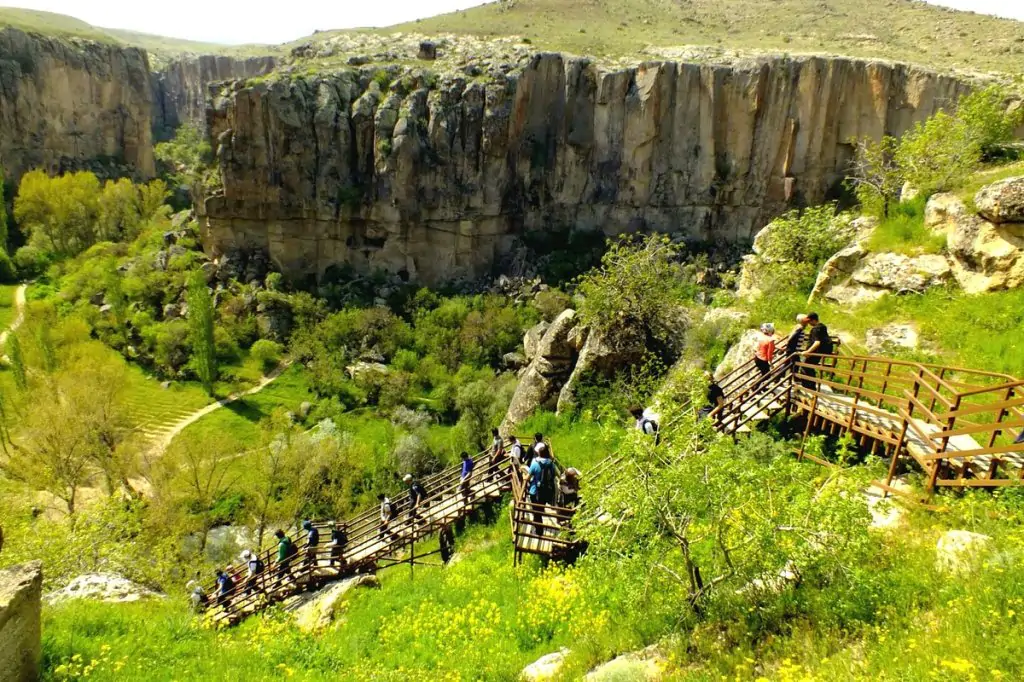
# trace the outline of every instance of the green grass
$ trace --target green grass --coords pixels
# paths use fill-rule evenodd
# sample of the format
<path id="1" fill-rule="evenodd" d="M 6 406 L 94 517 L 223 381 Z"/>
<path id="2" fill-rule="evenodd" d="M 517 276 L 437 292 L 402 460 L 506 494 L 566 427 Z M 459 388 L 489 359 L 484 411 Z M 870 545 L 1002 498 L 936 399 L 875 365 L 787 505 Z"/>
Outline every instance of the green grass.
<path id="1" fill-rule="evenodd" d="M 24 31 L 50 35 L 85 38 L 101 42 L 116 42 L 112 37 L 104 31 L 82 20 L 69 16 L 56 13 L 10 7 L 1 7 L 0 12 L 0 26 L 10 26 Z"/>
<path id="2" fill-rule="evenodd" d="M 911 256 L 942 253 L 946 245 L 946 236 L 942 234 L 935 234 L 924 224 L 924 209 L 926 201 L 923 196 L 910 202 L 898 204 L 891 211 L 889 217 L 885 218 L 871 234 L 866 245 L 869 251 L 877 253 L 891 252 Z"/>
<path id="3" fill-rule="evenodd" d="M 14 320 L 16 313 L 14 302 L 15 292 L 19 285 L 17 284 L 0 285 L 0 331 L 7 329 Z"/>
<path id="4" fill-rule="evenodd" d="M 649 45 L 662 46 L 700 45 L 775 51 L 785 53 L 830 53 L 922 63 L 938 67 L 964 67 L 1009 72 L 1024 70 L 1024 22 L 946 9 L 910 0 L 855 0 L 826 6 L 816 0 L 737 0 L 727 3 L 710 0 L 653 3 L 648 0 L 629 0 L 580 2 L 575 0 L 517 0 L 513 3 L 495 2 L 478 7 L 395 26 L 380 32 L 454 33 L 487 36 L 524 36 L 538 49 L 556 49 L 591 55 L 637 55 Z"/>
<path id="5" fill-rule="evenodd" d="M 998 166 L 986 169 L 974 174 L 957 193 L 957 194 L 971 210 L 975 210 L 974 197 L 981 188 L 992 183 L 1011 177 L 1024 175 L 1024 160 L 1013 163 Z"/>

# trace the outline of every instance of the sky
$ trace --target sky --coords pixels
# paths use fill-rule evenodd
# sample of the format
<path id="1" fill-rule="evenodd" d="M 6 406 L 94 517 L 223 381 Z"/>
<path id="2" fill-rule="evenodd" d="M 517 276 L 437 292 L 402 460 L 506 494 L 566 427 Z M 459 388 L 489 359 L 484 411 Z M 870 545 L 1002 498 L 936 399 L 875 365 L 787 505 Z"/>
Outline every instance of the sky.
<path id="1" fill-rule="evenodd" d="M 481 4 L 481 0 L 175 0 L 171 3 L 154 3 L 143 0 L 0 0 L 6 5 L 49 11 L 74 16 L 96 26 L 125 29 L 179 38 L 228 44 L 255 43 L 277 44 L 297 39 L 319 30 L 373 26 L 384 26 L 462 9 Z M 927 0 L 934 4 L 1024 20 L 1024 0 Z"/>

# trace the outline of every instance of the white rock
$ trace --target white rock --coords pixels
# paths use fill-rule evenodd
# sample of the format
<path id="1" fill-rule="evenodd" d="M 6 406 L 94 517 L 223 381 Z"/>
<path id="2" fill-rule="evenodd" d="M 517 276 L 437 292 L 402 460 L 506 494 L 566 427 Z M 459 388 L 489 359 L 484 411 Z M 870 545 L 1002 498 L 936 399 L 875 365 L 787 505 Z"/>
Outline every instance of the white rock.
<path id="1" fill-rule="evenodd" d="M 521 674 L 521 679 L 528 682 L 544 682 L 555 679 L 566 659 L 571 652 L 568 648 L 563 648 L 558 651 L 543 656 L 534 662 L 524 668 Z"/>
<path id="2" fill-rule="evenodd" d="M 946 572 L 961 574 L 970 571 L 990 547 L 992 540 L 990 536 L 963 530 L 949 530 L 938 540 L 936 550 L 936 562 L 939 569 Z"/>
<path id="3" fill-rule="evenodd" d="M 715 379 L 720 379 L 730 372 L 751 359 L 756 351 L 761 335 L 757 329 L 751 329 L 744 332 L 738 341 L 730 347 L 722 361 L 715 370 Z"/>
<path id="4" fill-rule="evenodd" d="M 668 663 L 656 645 L 638 652 L 634 652 L 617 657 L 599 666 L 587 674 L 584 678 L 587 682 L 621 682 L 627 680 L 631 682 L 650 682 L 661 680 Z"/>
<path id="5" fill-rule="evenodd" d="M 706 325 L 715 325 L 744 324 L 749 320 L 749 315 L 747 312 L 730 308 L 710 308 L 704 315 L 701 322 Z"/>
<path id="6" fill-rule="evenodd" d="M 893 324 L 882 327 L 868 329 L 865 336 L 866 347 L 873 354 L 882 354 L 896 350 L 916 350 L 919 346 L 919 335 L 915 326 L 910 324 Z"/>
<path id="7" fill-rule="evenodd" d="M 300 595 L 285 603 L 285 609 L 293 612 L 297 627 L 304 632 L 311 633 L 325 630 L 337 617 L 350 591 L 358 587 L 380 588 L 380 583 L 375 575 L 365 574 L 338 581 L 312 593 Z"/>
<path id="8" fill-rule="evenodd" d="M 132 602 L 148 598 L 162 598 L 166 596 L 135 583 L 120 575 L 104 573 L 94 573 L 81 575 L 73 579 L 68 585 L 44 596 L 44 600 L 51 605 L 74 599 L 87 599 L 108 602 Z"/>

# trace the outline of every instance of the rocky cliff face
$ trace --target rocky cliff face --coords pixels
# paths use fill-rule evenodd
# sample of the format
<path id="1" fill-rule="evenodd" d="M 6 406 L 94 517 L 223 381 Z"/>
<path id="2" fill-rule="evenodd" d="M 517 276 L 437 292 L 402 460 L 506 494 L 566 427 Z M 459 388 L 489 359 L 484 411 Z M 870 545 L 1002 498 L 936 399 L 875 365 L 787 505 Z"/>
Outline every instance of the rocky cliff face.
<path id="1" fill-rule="evenodd" d="M 610 70 L 583 59 L 537 53 L 481 71 L 470 63 L 441 77 L 417 70 L 342 69 L 334 73 L 221 88 L 206 114 L 223 178 L 223 192 L 206 200 L 206 245 L 216 251 L 243 248 L 263 248 L 283 271 L 294 276 L 322 275 L 330 265 L 347 263 L 359 270 L 386 269 L 426 283 L 482 273 L 525 232 L 535 230 L 597 230 L 608 234 L 644 229 L 679 233 L 711 243 L 745 242 L 772 217 L 793 204 L 820 202 L 837 186 L 852 152 L 851 137 L 901 133 L 914 123 L 955 102 L 970 86 L 954 78 L 910 67 L 833 58 L 760 58 L 719 65 L 662 61 Z"/>
<path id="2" fill-rule="evenodd" d="M 146 53 L 142 50 L 73 39 L 48 38 L 5 27 L 0 33 L 0 159 L 8 177 L 18 177 L 29 169 L 40 167 L 53 172 L 82 167 L 99 160 L 107 164 L 122 165 L 144 177 L 153 175 L 152 134 L 152 95 Z"/>
<path id="3" fill-rule="evenodd" d="M 246 79 L 266 75 L 277 67 L 277 59 L 269 56 L 263 57 L 239 58 L 223 56 L 204 55 L 185 57 L 171 62 L 153 74 L 153 87 L 154 111 L 153 130 L 158 139 L 168 139 L 179 125 L 186 122 L 205 127 L 205 118 L 207 91 L 211 83 L 240 79 Z"/>

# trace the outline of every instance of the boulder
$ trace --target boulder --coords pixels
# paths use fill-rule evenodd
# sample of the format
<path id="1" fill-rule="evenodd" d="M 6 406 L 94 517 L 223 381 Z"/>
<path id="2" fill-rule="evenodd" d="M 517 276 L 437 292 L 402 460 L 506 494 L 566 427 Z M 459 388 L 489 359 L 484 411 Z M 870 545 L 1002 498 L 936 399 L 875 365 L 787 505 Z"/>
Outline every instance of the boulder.
<path id="1" fill-rule="evenodd" d="M 551 324 L 545 321 L 541 321 L 525 333 L 523 341 L 525 354 L 527 360 L 533 360 L 537 355 L 537 350 L 541 341 Z"/>
<path id="2" fill-rule="evenodd" d="M 381 363 L 360 361 L 346 367 L 346 371 L 354 382 L 366 378 L 373 374 L 386 374 L 390 371 L 387 366 Z"/>
<path id="3" fill-rule="evenodd" d="M 937 543 L 936 550 L 936 562 L 939 570 L 951 573 L 960 574 L 968 573 L 978 562 L 983 555 L 990 549 L 992 538 L 989 536 L 964 530 L 950 530 L 941 536 Z"/>
<path id="4" fill-rule="evenodd" d="M 521 674 L 521 679 L 527 682 L 545 682 L 556 679 L 559 672 L 569 654 L 571 653 L 569 649 L 563 648 L 558 651 L 544 655 L 536 661 L 525 667 Z"/>
<path id="5" fill-rule="evenodd" d="M 999 181 L 984 187 L 975 194 L 974 202 L 980 215 L 991 223 L 999 224 L 1006 223 L 1024 223 L 1024 176 L 1016 176 Z"/>
<path id="6" fill-rule="evenodd" d="M 73 579 L 65 587 L 45 595 L 44 599 L 49 604 L 55 604 L 75 599 L 86 599 L 107 602 L 132 602 L 150 598 L 161 598 L 165 596 L 137 584 L 120 575 L 105 573 L 94 573 L 81 575 Z"/>
<path id="7" fill-rule="evenodd" d="M 529 363 L 523 354 L 515 352 L 511 352 L 503 355 L 502 358 L 502 363 L 505 368 L 513 371 L 521 369 Z"/>
<path id="8" fill-rule="evenodd" d="M 939 255 L 923 255 L 912 257 L 901 254 L 887 253 L 875 253 L 862 260 L 853 271 L 851 278 L 855 283 L 878 289 L 883 289 L 897 293 L 907 292 L 920 293 L 931 287 L 943 285 L 952 279 L 952 272 L 946 257 Z"/>
<path id="9" fill-rule="evenodd" d="M 336 582 L 312 593 L 305 593 L 286 601 L 284 608 L 293 612 L 294 619 L 298 628 L 307 633 L 321 632 L 335 621 L 343 610 L 350 592 L 356 588 L 380 588 L 380 583 L 377 577 L 371 574 L 362 574 Z"/>
<path id="10" fill-rule="evenodd" d="M 924 219 L 926 227 L 937 233 L 947 233 L 961 221 L 965 219 L 977 219 L 974 214 L 970 212 L 962 200 L 954 194 L 948 193 L 939 193 L 930 197 L 926 205 Z"/>
<path id="11" fill-rule="evenodd" d="M 749 301 L 753 301 L 759 298 L 763 293 L 759 282 L 758 269 L 762 262 L 757 255 L 747 255 L 743 257 L 738 281 L 737 296 L 742 300 Z"/>
<path id="12" fill-rule="evenodd" d="M 425 60 L 432 61 L 437 59 L 437 45 L 432 41 L 420 41 L 417 58 L 421 60 Z"/>
<path id="13" fill-rule="evenodd" d="M 951 259 L 953 276 L 964 291 L 971 294 L 1015 288 L 1024 285 L 1024 223 L 1011 223 L 997 224 L 972 216 L 964 216 L 956 221 L 947 234 L 947 249 Z"/>
<path id="14" fill-rule="evenodd" d="M 730 347 L 722 361 L 715 370 L 714 374 L 716 379 L 720 379 L 754 357 L 761 334 L 757 329 L 747 329 L 738 341 Z"/>
<path id="15" fill-rule="evenodd" d="M 843 286 L 851 277 L 856 267 L 868 253 L 861 244 L 857 242 L 841 250 L 834 255 L 822 266 L 809 299 L 811 303 L 827 298 L 834 298 L 830 294 L 833 290 Z"/>
<path id="16" fill-rule="evenodd" d="M 596 375 L 611 377 L 619 370 L 642 360 L 645 350 L 645 338 L 638 328 L 632 327 L 618 330 L 611 337 L 597 333 L 590 333 L 585 336 L 585 341 L 579 354 L 572 372 L 560 390 L 556 407 L 558 414 L 572 412 L 577 406 L 576 392 L 580 384 L 586 377 Z"/>
<path id="17" fill-rule="evenodd" d="M 915 326 L 910 324 L 892 324 L 887 326 L 868 329 L 865 336 L 866 347 L 873 354 L 888 354 L 895 350 L 916 350 L 919 346 L 919 335 Z"/>
<path id="18" fill-rule="evenodd" d="M 575 352 L 568 341 L 569 333 L 576 325 L 575 310 L 569 309 L 559 314 L 548 327 L 538 342 L 528 344 L 528 352 L 531 362 L 521 377 L 501 428 L 502 434 L 508 434 L 513 427 L 527 418 L 541 406 L 552 410 L 557 404 L 558 393 L 571 373 L 575 358 Z M 534 355 L 529 355 L 531 349 Z"/>
<path id="19" fill-rule="evenodd" d="M 39 678 L 41 654 L 41 612 L 42 564 L 39 560 L 0 570 L 0 682 L 30 682 Z"/>
<path id="20" fill-rule="evenodd" d="M 597 667 L 588 673 L 583 679 L 587 682 L 615 682 L 626 680 L 633 682 L 656 681 L 663 678 L 668 662 L 656 644 L 637 652 L 628 653 L 617 657 Z"/>
<path id="21" fill-rule="evenodd" d="M 299 418 L 305 420 L 309 415 L 311 411 L 313 406 L 310 401 L 303 401 L 300 405 L 298 409 L 298 414 Z"/>
<path id="22" fill-rule="evenodd" d="M 903 185 L 900 192 L 900 203 L 908 203 L 917 198 L 920 194 L 920 190 L 912 185 L 908 180 Z"/>

